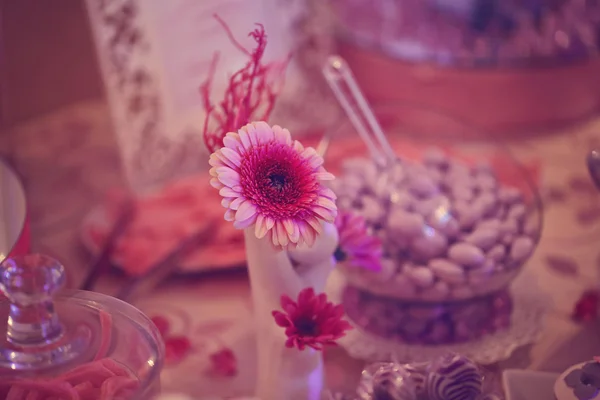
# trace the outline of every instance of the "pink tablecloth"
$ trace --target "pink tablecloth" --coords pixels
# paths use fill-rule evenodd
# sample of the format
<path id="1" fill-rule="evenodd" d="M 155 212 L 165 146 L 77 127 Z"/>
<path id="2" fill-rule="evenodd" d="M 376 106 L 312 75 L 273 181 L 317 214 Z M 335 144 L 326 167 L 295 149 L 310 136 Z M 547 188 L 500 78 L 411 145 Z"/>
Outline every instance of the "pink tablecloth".
<path id="1" fill-rule="evenodd" d="M 569 316 L 574 303 L 585 289 L 597 285 L 600 260 L 600 198 L 587 177 L 584 161 L 586 150 L 600 146 L 600 120 L 561 134 L 508 144 L 521 160 L 537 158 L 542 160 L 545 204 L 545 224 L 543 242 L 528 266 L 535 275 L 541 288 L 550 295 L 554 303 L 547 318 L 544 333 L 537 344 L 516 352 L 512 358 L 494 367 L 500 370 L 506 368 L 523 368 L 556 371 L 600 353 L 600 337 L 596 327 L 584 328 L 571 322 Z M 100 201 L 106 189 L 123 184 L 119 167 L 119 160 L 106 107 L 102 102 L 89 102 L 59 111 L 13 129 L 9 141 L 17 168 L 24 176 L 30 203 L 33 249 L 55 256 L 69 268 L 69 285 L 77 285 L 90 258 L 79 243 L 78 229 L 83 216 Z M 245 274 L 237 273 L 171 281 L 139 300 L 136 305 L 150 316 L 159 315 L 169 317 L 173 336 L 184 335 L 192 341 L 192 352 L 180 363 L 166 368 L 163 375 L 164 390 L 185 392 L 194 395 L 246 393 L 252 386 L 253 359 L 250 333 L 247 328 L 251 310 L 248 284 Z M 326 354 L 329 385 L 334 388 L 349 388 L 354 385 L 363 364 L 348 357 L 342 349 L 334 349 Z M 203 373 L 210 365 L 208 355 L 223 346 L 232 347 L 239 361 L 240 373 L 234 378 L 214 378 Z M 118 277 L 107 277 L 100 283 L 99 290 L 112 294 L 119 283 Z"/>

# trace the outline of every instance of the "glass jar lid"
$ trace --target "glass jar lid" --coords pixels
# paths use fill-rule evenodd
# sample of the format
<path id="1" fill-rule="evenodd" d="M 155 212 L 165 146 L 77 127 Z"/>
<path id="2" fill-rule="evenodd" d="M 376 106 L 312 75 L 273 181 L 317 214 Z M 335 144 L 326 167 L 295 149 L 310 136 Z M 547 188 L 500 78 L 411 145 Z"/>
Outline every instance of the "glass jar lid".
<path id="1" fill-rule="evenodd" d="M 7 300 L 0 300 L 0 332 L 6 332 L 5 337 L 0 337 L 0 374 L 3 378 L 0 387 L 0 395 L 17 387 L 24 390 L 39 390 L 40 384 L 52 391 L 59 387 L 74 390 L 85 383 L 87 392 L 105 390 L 101 387 L 108 379 L 115 378 L 109 386 L 113 387 L 117 382 L 124 391 L 119 398 L 139 398 L 139 393 L 145 392 L 158 381 L 164 358 L 164 345 L 157 329 L 147 317 L 133 306 L 111 297 L 97 293 L 81 291 L 62 291 L 65 281 L 65 269 L 58 261 L 43 255 L 29 255 L 7 259 L 0 266 L 0 288 Z M 87 399 L 96 399 L 92 397 L 81 396 Z M 10 383 L 6 386 L 4 378 Z"/>

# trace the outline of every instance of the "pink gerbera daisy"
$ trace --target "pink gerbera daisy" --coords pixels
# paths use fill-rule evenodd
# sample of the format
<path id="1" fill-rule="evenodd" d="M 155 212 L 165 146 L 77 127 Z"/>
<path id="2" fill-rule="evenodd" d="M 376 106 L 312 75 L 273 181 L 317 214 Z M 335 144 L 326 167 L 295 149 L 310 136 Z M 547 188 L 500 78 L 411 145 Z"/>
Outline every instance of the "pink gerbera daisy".
<path id="1" fill-rule="evenodd" d="M 304 148 L 298 141 L 292 141 L 289 131 L 278 126 L 270 127 L 266 122 L 255 122 L 242 127 L 237 133 L 231 132 L 226 135 L 223 141 L 223 147 L 212 154 L 209 162 L 211 166 L 211 185 L 220 190 L 219 194 L 223 197 L 222 205 L 227 208 L 225 215 L 226 221 L 233 221 L 236 228 L 242 229 L 255 225 L 255 233 L 258 238 L 268 236 L 273 245 L 278 248 L 289 246 L 293 247 L 305 243 L 311 246 L 322 229 L 321 221 L 334 222 L 337 212 L 334 193 L 321 182 L 335 178 L 323 168 L 323 158 L 311 147 Z"/>
<path id="2" fill-rule="evenodd" d="M 335 257 L 338 262 L 345 262 L 351 266 L 364 268 L 373 271 L 381 271 L 382 246 L 381 241 L 378 237 L 369 234 L 365 218 L 359 215 L 346 211 L 340 211 L 337 216 L 335 222 L 339 235 L 339 245 L 335 253 Z"/>
<path id="3" fill-rule="evenodd" d="M 287 337 L 286 346 L 290 348 L 296 347 L 300 350 L 310 347 L 321 351 L 325 345 L 334 345 L 336 340 L 344 336 L 346 331 L 352 329 L 351 325 L 346 321 L 342 319 L 344 312 L 342 305 L 335 305 L 327 300 L 327 296 L 323 293 L 316 295 L 312 288 L 306 288 L 299 293 L 297 303 L 285 295 L 281 296 L 281 305 L 283 312 L 273 310 L 272 314 L 277 325 L 285 328 L 285 333 Z"/>

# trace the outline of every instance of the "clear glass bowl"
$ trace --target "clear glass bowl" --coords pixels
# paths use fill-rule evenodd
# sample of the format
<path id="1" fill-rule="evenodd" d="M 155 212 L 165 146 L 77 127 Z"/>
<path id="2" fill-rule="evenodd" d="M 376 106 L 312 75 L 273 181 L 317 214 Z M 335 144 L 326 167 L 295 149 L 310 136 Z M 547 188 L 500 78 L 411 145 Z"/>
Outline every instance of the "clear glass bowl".
<path id="1" fill-rule="evenodd" d="M 525 1 L 501 0 L 331 0 L 337 23 L 337 32 L 342 40 L 372 49 L 376 49 L 395 59 L 435 62 L 439 64 L 461 66 L 527 66 L 552 63 L 569 63 L 597 55 L 600 43 L 600 3 L 596 0 L 529 0 Z"/>
<path id="2" fill-rule="evenodd" d="M 112 397 L 127 400 L 146 400 L 160 392 L 160 378 L 164 357 L 164 345 L 158 330 L 146 316 L 131 305 L 106 295 L 84 291 L 60 291 L 65 279 L 63 266 L 55 260 L 40 254 L 9 258 L 0 265 L 0 288 L 8 299 L 0 301 L 0 367 L 0 396 L 9 394 L 25 399 L 29 395 L 37 395 L 47 399 L 58 393 L 68 398 L 75 390 L 82 400 L 95 400 L 112 391 Z"/>
<path id="3" fill-rule="evenodd" d="M 436 303 L 471 299 L 502 291 L 518 274 L 537 246 L 542 228 L 542 206 L 535 182 L 536 167 L 519 164 L 506 148 L 495 142 L 472 141 L 474 128 L 441 113 L 409 104 L 391 103 L 375 107 L 375 112 L 398 158 L 397 162 L 387 167 L 379 166 L 368 158 L 366 148 L 348 120 L 344 120 L 330 134 L 330 144 L 325 158 L 327 167 L 337 175 L 332 187 L 338 196 L 338 208 L 364 217 L 370 234 L 380 238 L 383 252 L 380 271 L 373 271 L 360 264 L 360 258 L 353 258 L 351 248 L 346 253 L 347 259 L 339 265 L 351 285 L 373 294 L 413 302 Z"/>

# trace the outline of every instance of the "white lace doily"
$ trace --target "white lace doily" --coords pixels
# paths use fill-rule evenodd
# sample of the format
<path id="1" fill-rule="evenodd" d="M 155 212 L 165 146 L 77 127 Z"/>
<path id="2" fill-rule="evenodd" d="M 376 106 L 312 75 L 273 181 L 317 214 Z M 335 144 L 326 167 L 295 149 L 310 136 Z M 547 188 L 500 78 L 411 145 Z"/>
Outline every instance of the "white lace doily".
<path id="1" fill-rule="evenodd" d="M 354 329 L 348 332 L 338 343 L 345 348 L 351 357 L 367 361 L 396 360 L 400 362 L 421 362 L 433 359 L 449 352 L 454 352 L 465 356 L 483 365 L 488 365 L 507 359 L 519 347 L 530 344 L 536 341 L 541 330 L 544 317 L 550 300 L 534 284 L 535 280 L 523 273 L 514 282 L 510 290 L 513 302 L 513 308 L 510 327 L 506 330 L 485 336 L 480 339 L 465 343 L 432 346 L 407 344 L 383 338 L 365 331 L 354 323 L 351 318 L 347 317 L 348 321 L 353 325 Z M 338 304 L 342 303 L 343 293 L 346 286 L 346 281 L 342 273 L 334 270 L 328 282 L 327 294 L 331 301 Z"/>

